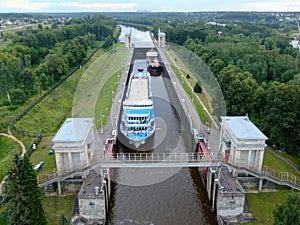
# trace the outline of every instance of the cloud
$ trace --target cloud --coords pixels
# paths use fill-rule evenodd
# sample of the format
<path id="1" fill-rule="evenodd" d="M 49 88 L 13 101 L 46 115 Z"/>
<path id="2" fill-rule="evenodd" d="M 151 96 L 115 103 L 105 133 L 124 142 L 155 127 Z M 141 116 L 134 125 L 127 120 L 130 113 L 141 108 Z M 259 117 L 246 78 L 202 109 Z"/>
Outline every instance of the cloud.
<path id="1" fill-rule="evenodd" d="M 115 10 L 134 9 L 136 6 L 137 8 L 137 3 L 89 3 L 71 2 L 64 2 L 59 4 L 63 7 L 69 8 L 73 8 L 80 9 L 80 11 L 96 11 L 111 10 Z"/>
<path id="2" fill-rule="evenodd" d="M 249 2 L 245 4 L 241 4 L 241 5 L 240 9 L 244 11 L 254 10 L 255 11 L 282 11 L 282 12 L 290 10 L 291 11 L 299 11 L 300 9 L 300 3 L 296 3 L 296 2 L 292 0 L 280 1 L 275 0 L 277 1 L 273 1 L 255 2 Z"/>
<path id="3" fill-rule="evenodd" d="M 42 2 L 33 2 L 29 0 L 16 0 L 12 1 L 0 1 L 0 6 L 1 12 L 8 12 L 33 11 L 41 11 L 47 8 L 51 5 L 51 3 L 46 1 Z"/>

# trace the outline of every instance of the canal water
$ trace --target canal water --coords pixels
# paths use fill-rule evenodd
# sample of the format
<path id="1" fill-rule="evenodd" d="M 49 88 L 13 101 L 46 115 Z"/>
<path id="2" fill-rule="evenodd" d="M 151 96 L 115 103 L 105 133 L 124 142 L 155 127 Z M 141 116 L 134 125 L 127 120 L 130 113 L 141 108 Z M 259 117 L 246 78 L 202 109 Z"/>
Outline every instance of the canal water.
<path id="1" fill-rule="evenodd" d="M 216 224 L 216 220 L 210 208 L 208 199 L 197 168 L 131 168 L 129 169 L 121 168 L 114 171 L 112 194 L 108 215 L 107 224 L 142 225 L 181 225 L 185 224 L 196 225 L 211 225 Z M 153 152 L 185 152 L 187 148 L 181 135 L 180 122 L 180 116 L 177 111 L 175 106 L 171 104 L 169 95 L 165 87 L 165 83 L 170 81 L 163 75 L 151 78 L 152 86 L 152 93 L 154 97 L 154 108 L 156 125 L 155 138 L 155 142 Z M 133 37 L 133 42 L 138 41 L 150 41 L 147 33 L 139 31 L 133 28 L 126 28 L 122 26 L 122 37 L 131 30 Z M 128 149 L 121 144 L 118 144 L 117 152 L 126 152 Z"/>

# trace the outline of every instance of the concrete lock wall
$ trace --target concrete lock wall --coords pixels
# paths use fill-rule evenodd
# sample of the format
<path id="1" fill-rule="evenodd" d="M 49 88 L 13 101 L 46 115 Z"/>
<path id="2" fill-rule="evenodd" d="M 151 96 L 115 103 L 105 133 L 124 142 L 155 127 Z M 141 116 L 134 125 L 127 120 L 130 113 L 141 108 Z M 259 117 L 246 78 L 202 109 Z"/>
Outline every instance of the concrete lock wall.
<path id="1" fill-rule="evenodd" d="M 218 216 L 224 216 L 222 217 L 231 216 L 236 216 L 242 214 L 244 209 L 245 193 L 239 193 L 241 194 L 235 193 L 227 193 L 220 191 L 219 190 L 217 197 L 217 212 Z"/>
<path id="2" fill-rule="evenodd" d="M 169 94 L 169 96 L 171 103 L 175 106 L 177 111 L 180 116 L 181 127 L 182 131 L 182 135 L 187 145 L 188 146 L 189 152 L 193 152 L 196 148 L 197 144 L 192 134 L 192 128 L 185 111 L 184 110 L 178 97 L 173 85 L 173 81 L 171 80 L 169 75 L 164 65 L 162 65 L 164 71 L 163 75 L 165 79 L 164 78 L 164 83 L 167 90 Z"/>
<path id="3" fill-rule="evenodd" d="M 106 217 L 106 212 L 105 205 L 106 205 L 104 195 L 94 196 L 90 195 L 92 196 L 84 196 L 84 198 L 81 198 L 79 195 L 78 204 L 79 202 L 80 215 L 87 219 L 92 219 L 90 220 L 99 219 L 105 219 Z"/>

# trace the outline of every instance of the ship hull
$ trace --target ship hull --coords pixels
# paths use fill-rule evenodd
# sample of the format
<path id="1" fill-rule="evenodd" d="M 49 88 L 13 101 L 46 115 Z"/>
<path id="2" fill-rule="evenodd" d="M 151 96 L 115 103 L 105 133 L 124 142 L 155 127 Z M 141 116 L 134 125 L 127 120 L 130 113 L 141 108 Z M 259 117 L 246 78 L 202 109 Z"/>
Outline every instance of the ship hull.
<path id="1" fill-rule="evenodd" d="M 163 69 L 162 70 L 162 66 L 158 65 L 160 66 L 153 66 L 149 65 L 147 69 L 151 76 L 160 76 Z"/>

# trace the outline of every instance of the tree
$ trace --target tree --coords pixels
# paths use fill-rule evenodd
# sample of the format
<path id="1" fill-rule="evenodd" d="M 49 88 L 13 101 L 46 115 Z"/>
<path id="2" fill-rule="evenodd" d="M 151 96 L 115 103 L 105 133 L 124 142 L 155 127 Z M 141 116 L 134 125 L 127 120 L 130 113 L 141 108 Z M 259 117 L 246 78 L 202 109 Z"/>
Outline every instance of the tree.
<path id="1" fill-rule="evenodd" d="M 37 178 L 32 165 L 28 157 L 28 156 L 21 157 L 16 153 L 8 170 L 7 177 L 5 181 L 3 192 L 4 197 L 6 201 L 6 209 L 8 224 L 29 225 L 40 225 L 47 224 L 44 210 L 43 209 L 41 201 L 42 199 L 42 193 L 40 188 L 38 187 Z"/>
<path id="2" fill-rule="evenodd" d="M 201 93 L 202 92 L 202 88 L 201 87 L 197 82 L 194 87 L 194 92 L 197 93 Z"/>
<path id="3" fill-rule="evenodd" d="M 223 60 L 222 60 L 218 58 L 214 59 L 209 63 L 209 66 L 212 72 L 216 75 L 226 66 Z"/>
<path id="4" fill-rule="evenodd" d="M 281 148 L 285 148 L 287 152 L 293 155 L 300 155 L 300 150 L 295 146 L 298 146 L 300 142 L 300 125 L 300 110 L 299 112 L 300 104 L 300 88 L 299 86 L 276 82 L 273 82 L 270 86 L 266 91 L 265 100 L 264 100 L 266 104 L 263 107 L 262 114 L 260 115 L 262 119 L 261 124 L 261 128 L 266 134 L 269 138 L 272 143 L 275 144 Z"/>
<path id="5" fill-rule="evenodd" d="M 295 194 L 290 194 L 286 202 L 280 205 L 276 206 L 276 207 L 273 212 L 274 217 L 275 221 L 274 220 L 274 225 L 298 225 L 300 220 L 300 194 L 299 193 Z"/>
<path id="6" fill-rule="evenodd" d="M 68 221 L 67 217 L 63 214 L 61 214 L 60 221 L 60 225 L 68 225 Z"/>
<path id="7" fill-rule="evenodd" d="M 226 101 L 226 107 L 228 115 L 244 115 L 247 113 L 251 113 L 253 109 L 254 95 L 255 91 L 257 87 L 257 84 L 253 77 L 251 73 L 247 72 L 243 72 L 240 68 L 230 65 L 220 70 L 218 77 L 218 81 L 222 90 L 224 97 Z"/>

